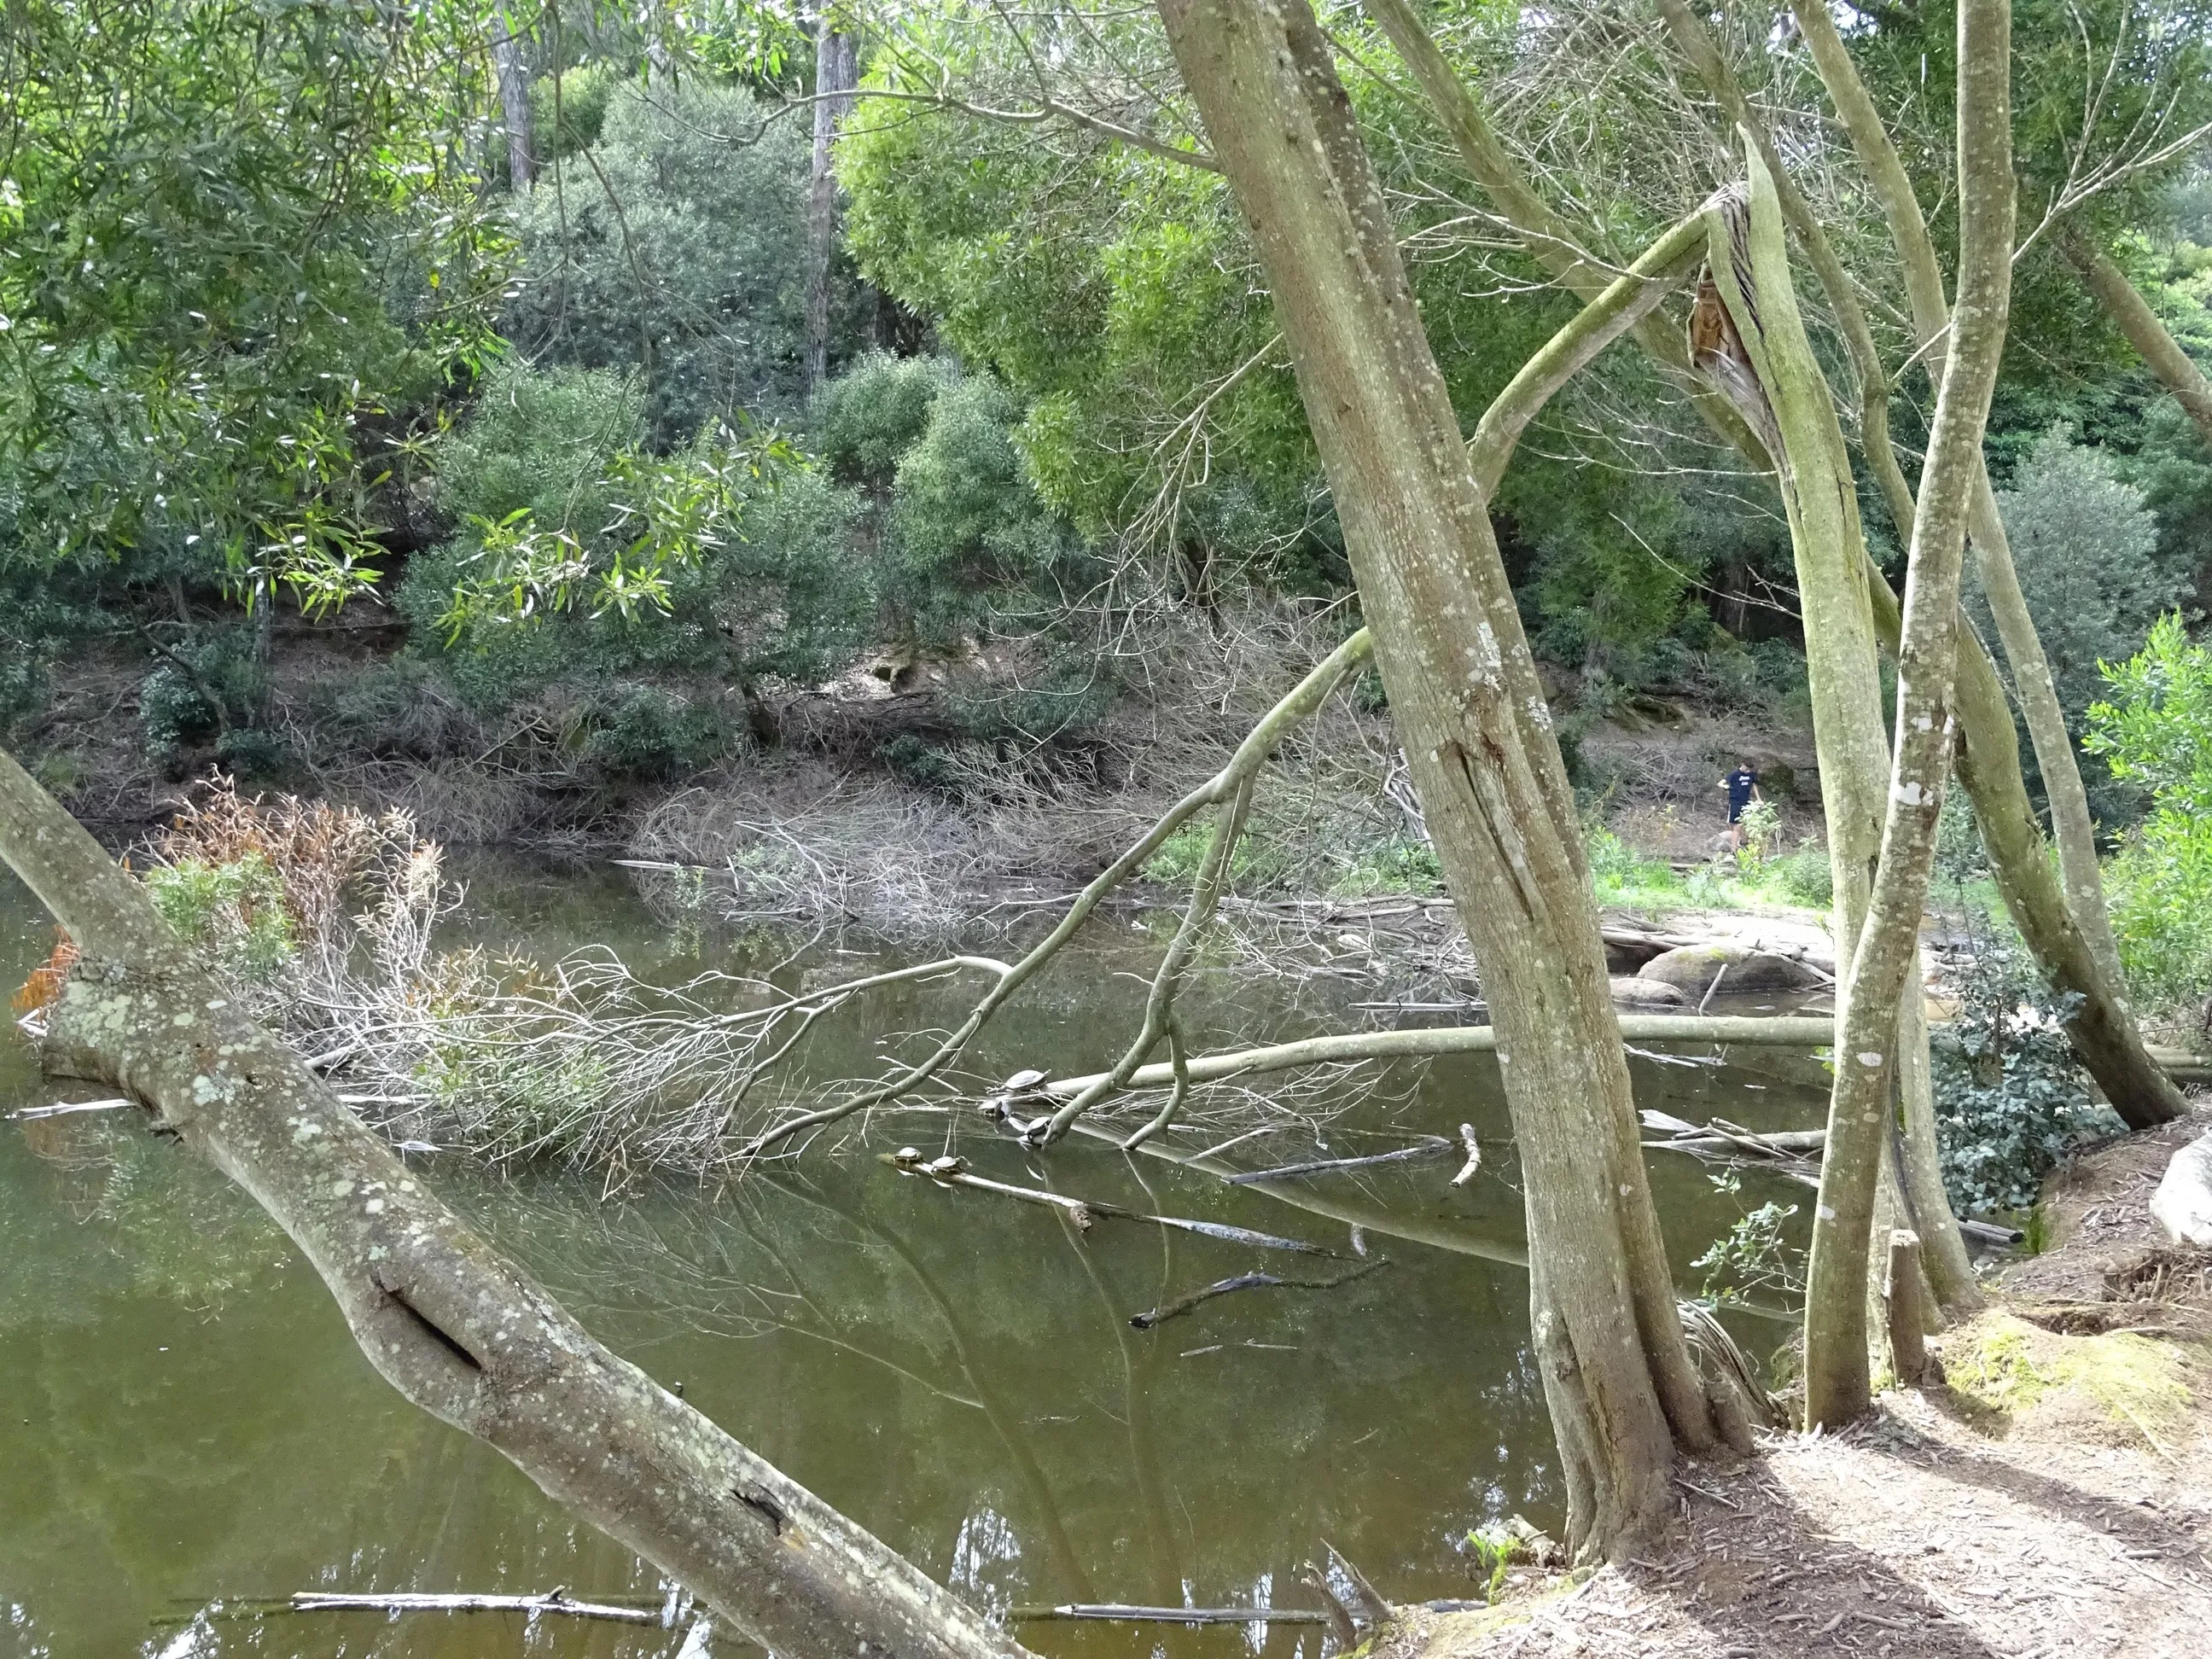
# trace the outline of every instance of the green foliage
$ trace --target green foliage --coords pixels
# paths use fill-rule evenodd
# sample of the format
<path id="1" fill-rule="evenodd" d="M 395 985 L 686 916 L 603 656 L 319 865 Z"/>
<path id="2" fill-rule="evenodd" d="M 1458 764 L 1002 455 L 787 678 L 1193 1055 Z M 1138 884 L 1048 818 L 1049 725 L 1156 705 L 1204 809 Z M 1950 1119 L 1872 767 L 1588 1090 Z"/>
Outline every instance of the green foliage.
<path id="1" fill-rule="evenodd" d="M 414 560 L 398 600 L 422 637 L 440 638 L 458 684 L 477 703 L 494 707 L 575 670 L 618 677 L 657 671 L 817 673 L 853 650 L 868 618 L 868 592 L 842 545 L 854 508 L 772 433 L 716 431 L 673 455 L 655 458 L 639 448 L 639 404 L 629 386 L 607 372 L 506 363 L 488 378 L 483 396 L 440 455 L 441 502 L 459 522 L 459 533 L 434 553 Z"/>
<path id="2" fill-rule="evenodd" d="M 2175 604 L 2189 586 L 2188 576 L 2165 566 L 2160 556 L 2159 527 L 2137 488 L 2121 481 L 2110 457 L 2074 443 L 2072 431 L 2062 424 L 2044 434 L 2016 470 L 2012 486 L 1997 496 L 2021 582 L 2052 671 L 2060 700 L 2076 728 L 2101 687 L 2099 664 L 2135 651 L 2154 618 Z M 1975 596 L 1978 619 L 1991 632 L 1977 584 Z"/>
<path id="3" fill-rule="evenodd" d="M 1469 1531 L 1465 1537 L 1468 1552 L 1474 1559 L 1476 1575 L 1482 1581 L 1485 1602 L 1494 1605 L 1502 1593 L 1510 1564 L 1523 1551 L 1520 1541 L 1503 1522 L 1494 1522 Z"/>
<path id="4" fill-rule="evenodd" d="M 143 879 L 156 908 L 179 939 L 204 953 L 218 973 L 254 984 L 270 984 L 292 957 L 294 945 L 280 875 L 264 855 L 252 851 L 235 861 L 215 864 L 187 859 L 148 869 Z"/>
<path id="5" fill-rule="evenodd" d="M 1826 849 L 1808 839 L 1793 852 L 1776 862 L 1770 872 L 1770 880 L 1792 902 L 1812 908 L 1826 909 L 1833 904 L 1833 865 Z"/>
<path id="6" fill-rule="evenodd" d="M 2029 1210 L 2039 1198 L 2042 1179 L 2069 1148 L 2118 1125 L 2108 1110 L 2092 1106 L 2062 1025 L 2079 998 L 2055 995 L 2012 948 L 1991 938 L 1957 972 L 1956 987 L 1961 1005 L 1948 1041 L 1933 1048 L 1933 1084 L 1940 1156 L 1947 1192 L 1960 1214 Z"/>
<path id="7" fill-rule="evenodd" d="M 654 687 L 639 685 L 621 689 L 611 701 L 600 701 L 583 748 L 583 756 L 615 777 L 664 781 L 704 768 L 722 757 L 732 746 L 732 734 L 721 712 L 712 705 Z"/>
<path id="8" fill-rule="evenodd" d="M 1432 847 L 1403 834 L 1363 848 L 1328 886 L 1333 896 L 1351 898 L 1395 893 L 1432 893 L 1442 890 L 1442 867 Z"/>
<path id="9" fill-rule="evenodd" d="M 1763 1293 L 1786 1299 L 1803 1294 L 1802 1253 L 1787 1237 L 1786 1224 L 1798 1213 L 1798 1206 L 1770 1201 L 1743 1213 L 1691 1266 L 1705 1273 L 1700 1297 L 1711 1305 L 1724 1307 L 1754 1301 Z M 1710 1177 L 1715 1188 L 1734 1199 L 1741 1194 L 1741 1175 L 1732 1170 Z"/>
<path id="10" fill-rule="evenodd" d="M 2136 1000 L 2149 1008 L 2168 1008 L 2212 994 L 2212 650 L 2189 639 L 2178 614 L 2156 623 L 2143 649 L 2126 662 L 2106 666 L 2110 698 L 2090 708 L 2085 748 L 2105 757 L 2115 779 L 2148 793 L 2153 808 L 2145 821 L 2130 832 L 2109 871 L 2112 915 L 2125 969 Z"/>
<path id="11" fill-rule="evenodd" d="M 807 146 L 804 128 L 791 121 L 763 125 L 767 112 L 748 92 L 693 77 L 672 91 L 624 85 L 608 94 L 601 134 L 586 156 L 555 161 L 517 213 L 525 263 L 501 325 L 518 348 L 541 363 L 609 371 L 635 380 L 651 447 L 670 448 L 744 408 L 775 416 L 795 412 L 802 389 L 804 337 L 802 266 Z"/>
<path id="12" fill-rule="evenodd" d="M 8 175 L 0 193 L 0 310 L 9 349 L 0 360 L 0 562 L 177 559 L 247 595 L 289 580 L 312 608 L 336 605 L 374 576 L 376 514 L 370 493 L 404 434 L 387 412 L 479 359 L 507 257 L 497 217 L 451 156 L 469 141 L 482 58 L 475 20 L 462 9 L 169 0 L 98 9 L 34 0 L 6 14 Z"/>
<path id="13" fill-rule="evenodd" d="M 609 108 L 622 80 L 609 64 L 592 64 L 539 76 L 529 86 L 533 154 L 542 167 L 561 161 L 600 143 Z"/>
<path id="14" fill-rule="evenodd" d="M 939 395 L 958 380 L 957 364 L 942 357 L 896 358 L 882 352 L 870 352 L 825 386 L 811 414 L 811 440 L 832 474 L 841 481 L 862 485 L 879 493 L 890 490 L 901 459 L 922 438 Z"/>
<path id="15" fill-rule="evenodd" d="M 1584 823 L 1583 838 L 1598 902 L 1602 905 L 1640 908 L 1684 902 L 1690 896 L 1677 872 L 1663 860 L 1646 860 L 1614 833 L 1594 819 Z"/>

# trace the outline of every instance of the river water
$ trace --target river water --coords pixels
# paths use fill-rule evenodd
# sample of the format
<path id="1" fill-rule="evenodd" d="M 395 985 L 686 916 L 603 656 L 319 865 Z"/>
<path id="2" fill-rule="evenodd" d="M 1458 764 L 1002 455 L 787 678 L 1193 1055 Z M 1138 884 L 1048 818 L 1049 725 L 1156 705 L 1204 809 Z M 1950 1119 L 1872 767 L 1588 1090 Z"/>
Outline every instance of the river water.
<path id="1" fill-rule="evenodd" d="M 1305 1182 L 1308 1206 L 1094 1142 L 1067 1141 L 1042 1157 L 969 1130 L 959 1145 L 981 1175 L 1308 1241 L 1345 1256 L 1324 1261 L 1126 1221 L 1077 1232 L 1053 1210 L 905 1177 L 869 1154 L 905 1139 L 939 1151 L 945 1120 L 908 1120 L 842 1157 L 817 1156 L 719 1193 L 661 1184 L 603 1199 L 599 1182 L 548 1171 L 495 1183 L 438 1157 L 422 1171 L 558 1292 L 599 1336 L 935 1576 L 993 1611 L 1073 1601 L 1310 1607 L 1298 1569 L 1329 1540 L 1394 1599 L 1470 1595 L 1468 1530 L 1513 1512 L 1556 1526 L 1561 1499 L 1528 1331 L 1515 1170 L 1492 1061 L 1473 1056 L 1392 1075 L 1347 1074 L 1326 1127 L 1272 1139 L 1255 1164 L 1376 1151 L 1471 1120 L 1494 1148 L 1473 1184 L 1450 1188 L 1455 1158 Z M 368 1368 L 315 1277 L 247 1200 L 125 1112 L 0 1127 L 0 1656 L 673 1656 L 684 1631 L 499 1614 L 257 1613 L 249 1603 L 301 1590 L 536 1592 L 660 1600 L 670 1588 L 630 1555 L 569 1519 L 495 1454 L 408 1407 Z M 605 942 L 662 974 L 722 964 L 746 945 L 657 918 L 620 878 L 501 860 L 474 869 L 466 928 L 544 955 Z M 1067 963 L 996 1036 L 987 1062 L 1088 1072 L 1110 1060 L 1157 945 L 1137 931 Z M 1825 1094 L 1811 1061 L 1765 1058 L 1756 1069 L 1634 1064 L 1640 1103 L 1773 1128 L 1818 1124 Z M 1025 1622 L 1024 1638 L 1043 1655 L 1317 1656 L 1317 1630 L 1280 1623 L 1194 1630 Z M 1249 1041 L 1358 1018 L 1276 980 L 1222 972 L 1207 982 L 1196 1042 Z M 1742 1209 L 1786 1190 L 1717 1194 L 1698 1165 L 1675 1158 L 1653 1169 L 1678 1273 Z M 1253 1268 L 1328 1278 L 1358 1264 L 1350 1218 L 1385 1266 L 1335 1290 L 1264 1289 L 1221 1297 L 1145 1331 L 1130 1316 Z M 52 931 L 27 895 L 0 874 L 0 981 L 11 988 L 46 951 Z M 883 1034 L 950 1023 L 957 992 L 911 991 L 835 1039 L 858 1061 Z M 55 1097 L 11 1026 L 0 1038 L 0 1111 Z M 1753 1321 L 1741 1333 L 1761 1352 L 1784 1331 Z"/>

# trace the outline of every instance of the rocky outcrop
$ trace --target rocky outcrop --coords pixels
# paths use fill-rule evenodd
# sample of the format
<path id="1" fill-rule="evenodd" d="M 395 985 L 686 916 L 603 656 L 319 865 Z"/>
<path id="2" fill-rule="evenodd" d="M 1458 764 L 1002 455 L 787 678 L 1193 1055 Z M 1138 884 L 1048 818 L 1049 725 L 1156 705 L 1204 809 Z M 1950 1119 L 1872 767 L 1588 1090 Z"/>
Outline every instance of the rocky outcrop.
<path id="1" fill-rule="evenodd" d="M 1727 993 L 1771 992 L 1806 988 L 1820 982 L 1820 975 L 1791 957 L 1758 951 L 1731 944 L 1713 943 L 1671 948 L 1653 957 L 1638 969 L 1637 978 L 1672 987 L 1687 998 L 1701 998 L 1712 988 L 1717 977 Z"/>

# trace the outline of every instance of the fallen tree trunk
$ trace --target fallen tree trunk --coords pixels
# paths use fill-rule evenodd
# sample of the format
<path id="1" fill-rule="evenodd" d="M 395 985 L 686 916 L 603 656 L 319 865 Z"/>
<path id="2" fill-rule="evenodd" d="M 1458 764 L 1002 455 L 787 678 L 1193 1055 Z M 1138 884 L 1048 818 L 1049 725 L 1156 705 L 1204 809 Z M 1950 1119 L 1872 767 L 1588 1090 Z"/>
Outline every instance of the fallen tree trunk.
<path id="1" fill-rule="evenodd" d="M 0 752 L 0 852 L 82 951 L 52 1010 L 46 1050 L 63 1071 L 104 1079 L 149 1108 L 163 1127 L 238 1183 L 285 1230 L 331 1291 L 368 1358 L 410 1401 L 502 1452 L 556 1501 L 692 1590 L 744 1637 L 788 1655 L 896 1654 L 914 1659 L 1020 1659 L 1026 1650 L 900 1556 L 591 1337 L 550 1295 L 463 1223 L 280 1042 L 246 1017 L 192 961 L 136 883 L 9 757 Z"/>
<path id="2" fill-rule="evenodd" d="M 1495 1027 L 1482 1025 L 1340 1034 L 1190 1057 L 1186 1063 L 1192 1085 L 1217 1082 L 1235 1077 L 1322 1065 L 1496 1051 L 1498 1041 Z M 1711 1017 L 1621 1014 L 1616 1018 L 1621 1037 L 1631 1042 L 1707 1042 L 1814 1048 L 1833 1042 L 1834 1023 L 1828 1018 Z M 1046 1081 L 1036 1085 L 1036 1093 L 1055 1101 L 1075 1097 L 1108 1075 L 1100 1073 Z M 1172 1065 L 1155 1062 L 1131 1072 L 1126 1086 L 1133 1090 L 1166 1087 L 1175 1080 Z"/>

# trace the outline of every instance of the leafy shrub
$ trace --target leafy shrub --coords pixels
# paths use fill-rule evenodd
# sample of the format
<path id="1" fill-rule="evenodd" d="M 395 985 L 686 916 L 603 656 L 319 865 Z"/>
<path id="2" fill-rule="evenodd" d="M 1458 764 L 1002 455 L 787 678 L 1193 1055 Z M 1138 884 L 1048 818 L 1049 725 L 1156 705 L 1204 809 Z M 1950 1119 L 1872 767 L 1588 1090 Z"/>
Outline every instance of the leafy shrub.
<path id="1" fill-rule="evenodd" d="M 1764 1291 L 1786 1298 L 1803 1293 L 1802 1253 L 1786 1237 L 1785 1224 L 1798 1213 L 1798 1206 L 1769 1202 L 1742 1214 L 1691 1266 L 1705 1272 L 1700 1297 L 1711 1305 L 1725 1306 L 1749 1302 Z M 1731 1170 L 1709 1177 L 1717 1189 L 1734 1199 L 1741 1194 L 1741 1175 Z"/>
<path id="2" fill-rule="evenodd" d="M 266 854 L 255 851 L 222 864 L 186 858 L 149 869 L 143 879 L 156 908 L 182 940 L 205 953 L 218 973 L 263 985 L 273 980 L 292 957 L 294 943 L 282 878 Z"/>
<path id="3" fill-rule="evenodd" d="M 2062 423 L 2045 432 L 2020 465 L 2012 487 L 1998 496 L 2023 591 L 2046 653 L 2061 702 L 2075 726 L 2100 689 L 2099 665 L 2135 650 L 2153 620 L 2188 591 L 2188 576 L 2160 558 L 2160 528 L 2138 489 L 2120 480 L 2114 464 L 2100 451 L 2075 445 L 2070 428 Z M 1989 616 L 1977 585 L 1974 603 L 1978 621 Z"/>
<path id="4" fill-rule="evenodd" d="M 174 653 L 182 662 L 161 660 L 140 684 L 140 722 L 150 751 L 163 759 L 212 743 L 230 722 L 245 720 L 258 701 L 262 676 L 240 633 L 209 634 L 177 647 Z"/>
<path id="5" fill-rule="evenodd" d="M 1952 1029 L 1954 1041 L 1937 1045 L 1932 1055 L 1937 1137 L 1945 1185 L 1954 1209 L 1962 1213 L 2024 1211 L 2036 1204 L 2044 1176 L 2071 1146 L 2119 1126 L 2108 1110 L 2091 1104 L 2061 1024 L 2078 998 L 2055 996 L 2030 967 L 2008 948 L 1990 940 L 1961 970 L 1958 984 L 1961 1006 Z"/>
<path id="6" fill-rule="evenodd" d="M 2177 614 L 2156 623 L 2143 649 L 2124 664 L 2106 665 L 2109 700 L 2091 706 L 2085 748 L 2106 758 L 2114 779 L 2148 792 L 2154 805 L 2148 817 L 2130 833 L 2110 869 L 2112 917 L 2130 988 L 2140 1005 L 2158 1009 L 2200 1000 L 2212 990 L 2212 650 L 2189 639 Z"/>
<path id="7" fill-rule="evenodd" d="M 541 167 L 557 162 L 600 142 L 610 102 L 622 82 L 611 65 L 594 64 L 568 69 L 556 76 L 548 73 L 532 81 L 529 89 L 533 153 Z"/>
<path id="8" fill-rule="evenodd" d="M 596 716 L 584 746 L 584 757 L 616 777 L 664 780 L 709 765 L 730 750 L 733 734 L 719 710 L 707 702 L 687 699 L 658 688 L 632 685 Z"/>
<path id="9" fill-rule="evenodd" d="M 218 729 L 219 714 L 185 673 L 166 662 L 149 673 L 141 684 L 139 696 L 141 725 L 150 749 L 158 755 L 172 754 L 182 749 L 197 747 L 212 739 Z"/>
<path id="10" fill-rule="evenodd" d="M 803 255 L 808 138 L 797 123 L 763 123 L 763 109 L 745 90 L 688 77 L 674 90 L 620 86 L 607 95 L 601 131 L 587 160 L 556 161 L 517 211 L 525 263 L 502 331 L 538 362 L 610 371 L 636 380 L 653 447 L 672 447 L 739 408 L 795 413 L 804 373 Z"/>
<path id="11" fill-rule="evenodd" d="M 1813 908 L 1826 909 L 1833 904 L 1832 863 L 1826 849 L 1808 839 L 1792 853 L 1774 864 L 1771 880 L 1794 902 Z"/>
<path id="12" fill-rule="evenodd" d="M 811 438 L 834 477 L 883 492 L 890 489 L 901 458 L 921 439 L 937 398 L 959 378 L 957 365 L 945 358 L 900 358 L 872 351 L 824 386 L 813 410 Z"/>

